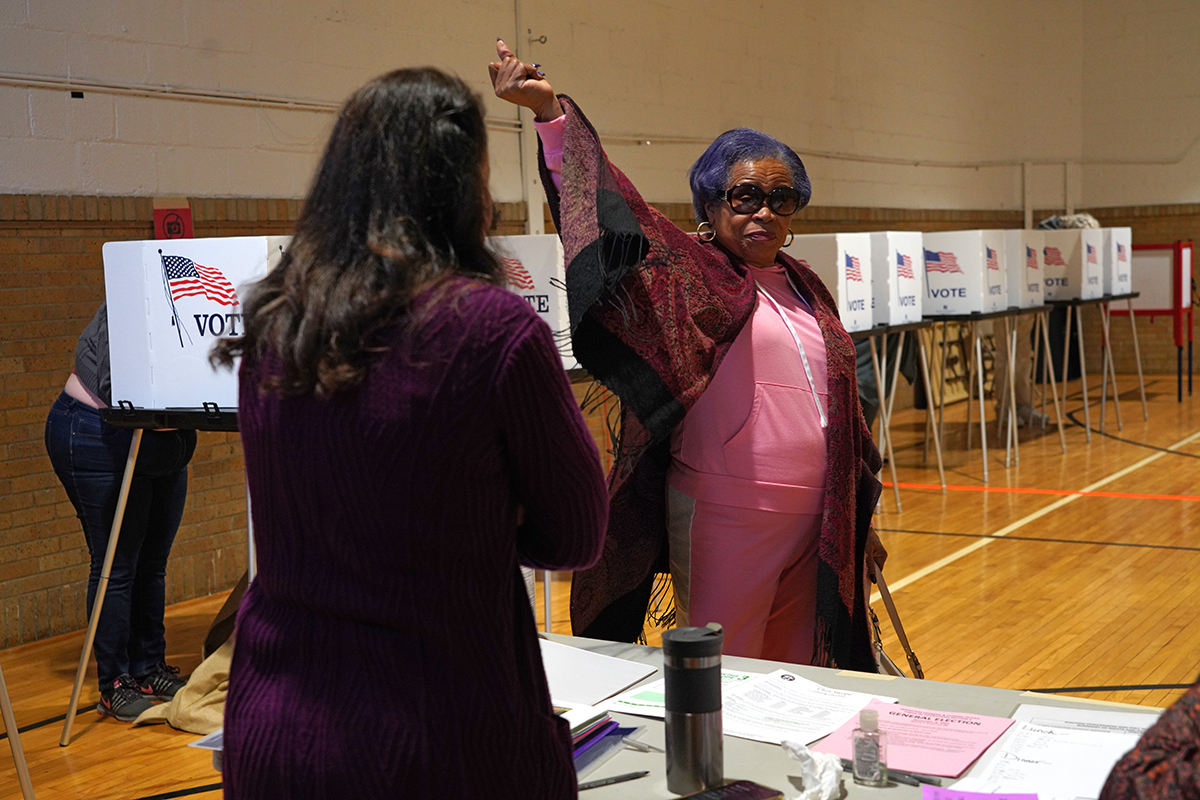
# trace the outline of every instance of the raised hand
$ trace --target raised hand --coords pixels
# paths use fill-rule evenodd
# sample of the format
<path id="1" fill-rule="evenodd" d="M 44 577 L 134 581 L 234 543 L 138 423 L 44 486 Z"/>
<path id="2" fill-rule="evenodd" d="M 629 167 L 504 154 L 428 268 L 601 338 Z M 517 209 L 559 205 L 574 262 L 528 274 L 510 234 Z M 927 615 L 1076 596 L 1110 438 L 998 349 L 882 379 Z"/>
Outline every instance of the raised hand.
<path id="1" fill-rule="evenodd" d="M 538 121 L 545 122 L 561 116 L 563 112 L 560 104 L 550 84 L 538 70 L 538 65 L 526 64 L 519 60 L 502 40 L 497 39 L 496 45 L 499 62 L 491 62 L 488 66 L 495 93 L 499 98 L 534 111 Z"/>

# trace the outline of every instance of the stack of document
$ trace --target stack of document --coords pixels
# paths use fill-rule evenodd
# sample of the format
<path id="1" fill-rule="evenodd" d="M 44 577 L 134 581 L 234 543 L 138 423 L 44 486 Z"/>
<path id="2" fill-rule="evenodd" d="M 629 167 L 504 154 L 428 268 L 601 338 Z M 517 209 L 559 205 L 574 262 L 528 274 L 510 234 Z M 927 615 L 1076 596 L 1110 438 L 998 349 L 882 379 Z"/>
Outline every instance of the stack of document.
<path id="1" fill-rule="evenodd" d="M 1145 730 L 1157 720 L 1157 714 L 1104 709 L 1021 705 L 1013 715 L 1016 724 L 1000 739 L 968 777 L 955 784 L 955 790 L 998 793 L 1035 792 L 1041 800 L 1060 798 L 1097 798 L 1111 769 L 1122 755 L 1134 747 Z"/>
<path id="2" fill-rule="evenodd" d="M 874 699 L 893 704 L 896 698 L 830 688 L 781 669 L 766 675 L 727 670 L 721 672 L 724 734 L 776 744 L 786 740 L 809 744 L 827 735 L 849 720 L 856 719 L 859 711 Z M 613 698 L 606 703 L 607 710 L 658 718 L 665 717 L 665 683 L 661 680 L 634 689 Z"/>
<path id="3" fill-rule="evenodd" d="M 573 758 L 577 774 L 581 776 L 592 770 L 619 749 L 625 737 L 635 732 L 635 728 L 623 728 L 603 709 L 599 707 L 556 703 L 555 712 L 568 721 L 571 727 Z"/>

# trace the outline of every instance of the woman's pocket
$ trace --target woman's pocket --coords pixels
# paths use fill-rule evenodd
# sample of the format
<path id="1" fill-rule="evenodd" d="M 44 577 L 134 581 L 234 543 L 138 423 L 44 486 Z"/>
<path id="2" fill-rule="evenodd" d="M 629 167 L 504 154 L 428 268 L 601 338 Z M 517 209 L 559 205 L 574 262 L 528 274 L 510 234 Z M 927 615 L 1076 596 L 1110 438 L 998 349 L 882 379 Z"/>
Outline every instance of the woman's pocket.
<path id="1" fill-rule="evenodd" d="M 812 392 L 798 387 L 769 383 L 756 383 L 755 394 L 750 414 L 744 424 L 723 447 L 728 475 L 763 482 L 822 487 L 825 481 L 825 431 L 820 426 L 820 419 Z"/>

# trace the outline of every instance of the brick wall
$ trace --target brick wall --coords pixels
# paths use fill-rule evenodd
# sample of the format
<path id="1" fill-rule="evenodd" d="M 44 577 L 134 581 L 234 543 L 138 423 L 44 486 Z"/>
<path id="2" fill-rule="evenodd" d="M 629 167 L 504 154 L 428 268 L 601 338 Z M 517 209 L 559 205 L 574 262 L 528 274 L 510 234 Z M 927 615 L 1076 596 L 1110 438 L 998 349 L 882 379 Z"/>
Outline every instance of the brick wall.
<path id="1" fill-rule="evenodd" d="M 153 235 L 151 202 L 148 198 L 0 195 L 0 608 L 0 648 L 85 627 L 84 605 L 88 557 L 77 519 L 50 466 L 42 445 L 45 414 L 71 371 L 76 338 L 104 296 L 101 247 L 105 241 L 148 239 Z M 191 467 L 188 503 L 168 568 L 168 603 L 228 589 L 246 568 L 245 498 L 240 445 L 236 434 L 202 433 Z M 904 210 L 818 207 L 806 210 L 793 226 L 799 232 L 898 229 L 936 230 L 982 227 L 1020 227 L 1017 212 Z M 191 201 L 197 237 L 288 234 L 301 206 L 296 200 L 204 198 Z M 1149 209 L 1106 209 L 1093 212 L 1106 225 L 1130 225 L 1135 242 L 1200 238 L 1200 206 L 1162 206 Z M 1164 319 L 1151 324 L 1138 320 L 1144 365 L 1147 373 L 1172 373 L 1176 364 L 1169 323 Z M 611 396 L 589 395 L 588 421 L 607 468 L 610 443 L 606 422 L 617 406 Z M 496 235 L 523 232 L 524 206 L 500 203 Z M 680 228 L 693 229 L 691 206 L 677 203 L 659 206 Z M 1120 343 L 1129 323 L 1117 319 L 1113 334 L 1120 373 L 1134 371 Z M 586 376 L 576 376 L 574 388 L 581 403 L 591 388 Z M 1096 321 L 1085 316 L 1085 324 L 1096 330 Z"/>

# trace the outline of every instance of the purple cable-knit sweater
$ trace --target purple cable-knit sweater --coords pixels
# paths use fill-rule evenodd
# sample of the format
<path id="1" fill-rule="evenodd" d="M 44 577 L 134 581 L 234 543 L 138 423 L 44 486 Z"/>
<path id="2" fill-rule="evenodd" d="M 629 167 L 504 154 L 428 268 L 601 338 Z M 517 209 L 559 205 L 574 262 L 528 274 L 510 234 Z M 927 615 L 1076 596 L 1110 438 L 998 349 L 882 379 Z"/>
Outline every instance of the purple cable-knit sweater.
<path id="1" fill-rule="evenodd" d="M 252 505 L 259 572 L 241 604 L 225 717 L 225 798 L 566 798 L 577 792 L 568 728 L 552 712 L 531 609 L 517 564 L 550 569 L 582 569 L 599 558 L 607 514 L 607 495 L 595 446 L 573 397 L 548 329 L 521 298 L 503 289 L 462 280 L 463 296 L 437 310 L 420 337 L 406 344 L 397 333 L 360 387 L 325 401 L 258 391 L 265 364 L 242 363 L 239 419 Z"/>

